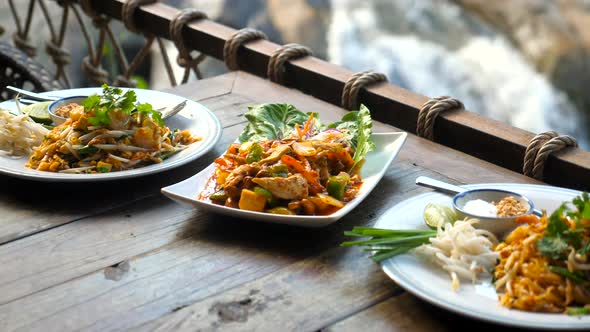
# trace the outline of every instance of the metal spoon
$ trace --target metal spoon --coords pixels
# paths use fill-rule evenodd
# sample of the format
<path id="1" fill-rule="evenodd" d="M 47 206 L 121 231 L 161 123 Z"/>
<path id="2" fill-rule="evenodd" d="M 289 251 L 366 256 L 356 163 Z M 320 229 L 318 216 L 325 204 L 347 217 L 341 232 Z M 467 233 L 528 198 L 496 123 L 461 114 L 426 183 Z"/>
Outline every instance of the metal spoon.
<path id="1" fill-rule="evenodd" d="M 14 91 L 28 97 L 33 100 L 42 101 L 54 101 L 60 99 L 59 97 L 52 97 L 43 95 L 29 91 L 18 88 L 11 86 L 7 86 L 6 88 L 10 90 Z"/>
<path id="2" fill-rule="evenodd" d="M 30 99 L 20 99 L 18 100 L 24 104 L 30 104 L 35 102 L 50 101 L 55 101 L 63 98 L 60 97 L 52 97 L 43 95 L 11 86 L 7 86 L 7 89 L 14 91 L 20 94 L 28 97 Z M 187 100 L 183 101 L 169 110 L 164 110 L 166 108 L 156 109 L 162 113 L 162 119 L 164 120 L 169 118 L 173 116 L 182 110 L 186 106 Z"/>

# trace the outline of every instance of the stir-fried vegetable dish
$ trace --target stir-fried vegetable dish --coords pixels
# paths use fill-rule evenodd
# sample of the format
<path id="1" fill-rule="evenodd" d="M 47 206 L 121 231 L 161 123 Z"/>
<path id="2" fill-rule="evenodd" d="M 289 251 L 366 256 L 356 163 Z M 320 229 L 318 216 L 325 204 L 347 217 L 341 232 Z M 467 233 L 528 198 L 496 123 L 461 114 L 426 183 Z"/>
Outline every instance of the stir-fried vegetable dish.
<path id="1" fill-rule="evenodd" d="M 246 114 L 248 124 L 239 138 L 240 142 L 231 144 L 223 156 L 215 160 L 217 166 L 207 186 L 198 199 L 207 199 L 216 204 L 252 211 L 283 214 L 327 215 L 341 208 L 356 196 L 362 184 L 360 173 L 366 153 L 374 149 L 374 143 L 370 140 L 372 123 L 368 109 L 361 105 L 360 111 L 347 113 L 342 120 L 327 126 L 322 125 L 316 114 L 312 113 L 305 114 L 289 104 L 263 104 L 251 108 Z"/>
<path id="2" fill-rule="evenodd" d="M 91 95 L 80 104 L 68 104 L 55 112 L 68 118 L 66 122 L 53 128 L 45 137 L 40 146 L 34 150 L 26 166 L 37 170 L 68 173 L 102 173 L 130 169 L 149 164 L 158 163 L 184 149 L 190 144 L 201 139 L 191 135 L 189 131 L 170 130 L 162 121 L 160 113 L 147 103 L 137 103 L 135 91 L 129 90 L 125 93 L 120 89 L 103 85 L 103 95 Z"/>

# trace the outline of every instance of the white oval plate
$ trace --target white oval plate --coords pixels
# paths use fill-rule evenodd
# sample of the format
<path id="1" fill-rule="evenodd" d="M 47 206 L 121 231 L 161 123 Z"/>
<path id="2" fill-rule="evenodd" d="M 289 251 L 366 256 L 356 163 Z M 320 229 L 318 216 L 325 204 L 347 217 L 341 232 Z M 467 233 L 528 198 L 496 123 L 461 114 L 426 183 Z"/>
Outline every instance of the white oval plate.
<path id="1" fill-rule="evenodd" d="M 231 216 L 251 219 L 259 221 L 284 224 L 307 227 L 323 227 L 336 221 L 356 207 L 371 191 L 378 183 L 401 148 L 407 136 L 406 132 L 394 132 L 373 134 L 373 139 L 376 145 L 376 150 L 367 154 L 365 163 L 361 171 L 363 183 L 356 197 L 339 210 L 329 215 L 323 216 L 288 215 L 271 214 L 237 209 L 215 204 L 197 199 L 216 167 L 214 163 L 192 177 L 176 184 L 163 188 L 161 193 L 180 203 L 192 206 L 197 206 L 214 212 Z"/>
<path id="2" fill-rule="evenodd" d="M 218 141 L 221 135 L 222 129 L 220 122 L 212 112 L 202 105 L 189 99 L 184 109 L 174 116 L 166 120 L 166 125 L 172 129 L 190 130 L 193 134 L 202 137 L 203 139 L 190 145 L 187 149 L 180 152 L 161 163 L 145 166 L 130 170 L 96 174 L 69 174 L 39 171 L 25 167 L 29 156 L 16 158 L 0 154 L 0 173 L 8 175 L 32 180 L 66 182 L 102 181 L 128 178 L 141 176 L 160 172 L 180 166 L 194 160 L 209 151 Z M 148 102 L 156 109 L 163 107 L 173 107 L 187 98 L 159 91 L 140 89 L 131 89 L 136 92 L 138 101 L 142 103 Z M 102 92 L 102 88 L 82 88 L 47 92 L 41 94 L 61 97 L 72 96 L 89 95 Z M 12 101 L 6 101 L 0 104 L 0 108 L 16 111 L 16 104 Z"/>
<path id="3" fill-rule="evenodd" d="M 510 309 L 499 305 L 496 292 L 490 280 L 485 280 L 479 284 L 473 284 L 468 281 L 461 281 L 461 286 L 457 292 L 452 291 L 450 277 L 445 271 L 412 254 L 405 254 L 384 261 L 381 265 L 386 274 L 390 277 L 399 285 L 411 293 L 433 304 L 454 312 L 467 316 L 499 324 L 542 329 L 590 329 L 590 316 L 569 316 L 565 314 L 556 314 L 536 313 Z M 408 199 L 396 205 L 380 216 L 374 227 L 390 229 L 427 229 L 423 221 L 423 209 L 429 202 L 451 206 L 451 197 L 439 193 L 431 192 Z M 561 205 L 562 201 L 569 201 L 581 193 L 573 190 L 548 186 L 525 184 L 494 183 L 488 184 L 469 185 L 464 187 L 473 189 L 482 188 L 493 188 L 509 190 L 525 195 L 533 201 L 536 207 L 547 210 L 549 214 Z"/>

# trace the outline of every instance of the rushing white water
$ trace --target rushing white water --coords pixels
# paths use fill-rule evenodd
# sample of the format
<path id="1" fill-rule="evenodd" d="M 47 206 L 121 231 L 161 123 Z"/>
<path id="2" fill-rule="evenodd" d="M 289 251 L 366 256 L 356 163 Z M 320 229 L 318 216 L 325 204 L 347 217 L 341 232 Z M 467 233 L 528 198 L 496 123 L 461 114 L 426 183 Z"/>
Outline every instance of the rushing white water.
<path id="1" fill-rule="evenodd" d="M 354 71 L 372 69 L 385 73 L 391 82 L 410 90 L 428 96 L 450 95 L 463 101 L 470 110 L 533 132 L 542 132 L 550 129 L 577 137 L 583 147 L 589 146 L 580 127 L 580 115 L 564 93 L 556 89 L 524 59 L 521 55 L 505 38 L 474 19 L 467 17 L 460 7 L 445 1 L 424 2 L 407 0 L 362 2 L 350 0 L 332 0 L 332 19 L 327 38 L 329 61 L 342 65 Z"/>

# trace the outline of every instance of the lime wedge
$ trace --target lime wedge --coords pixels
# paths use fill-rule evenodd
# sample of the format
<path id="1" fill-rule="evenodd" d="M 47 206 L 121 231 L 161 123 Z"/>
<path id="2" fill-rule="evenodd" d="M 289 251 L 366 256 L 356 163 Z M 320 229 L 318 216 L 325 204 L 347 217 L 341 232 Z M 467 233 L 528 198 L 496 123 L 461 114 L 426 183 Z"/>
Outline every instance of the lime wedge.
<path id="1" fill-rule="evenodd" d="M 440 224 L 441 226 L 447 223 L 453 223 L 457 220 L 457 216 L 453 209 L 447 206 L 428 203 L 424 209 L 423 217 L 425 222 L 428 226 L 432 228 L 437 228 Z"/>
<path id="2" fill-rule="evenodd" d="M 44 124 L 52 124 L 53 121 L 50 117 L 48 109 L 49 105 L 53 102 L 50 101 L 46 102 L 41 102 L 28 105 L 21 109 L 23 113 L 27 115 L 36 122 Z"/>

